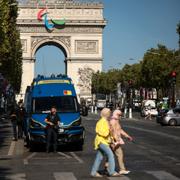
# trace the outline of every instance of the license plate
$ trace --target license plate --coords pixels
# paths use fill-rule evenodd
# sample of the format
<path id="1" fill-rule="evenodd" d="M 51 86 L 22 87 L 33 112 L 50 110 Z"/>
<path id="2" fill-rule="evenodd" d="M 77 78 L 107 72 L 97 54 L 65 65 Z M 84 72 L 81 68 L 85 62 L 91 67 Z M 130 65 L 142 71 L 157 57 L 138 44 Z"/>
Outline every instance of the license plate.
<path id="1" fill-rule="evenodd" d="M 64 131 L 64 129 L 60 128 L 58 131 L 59 133 L 63 133 Z"/>

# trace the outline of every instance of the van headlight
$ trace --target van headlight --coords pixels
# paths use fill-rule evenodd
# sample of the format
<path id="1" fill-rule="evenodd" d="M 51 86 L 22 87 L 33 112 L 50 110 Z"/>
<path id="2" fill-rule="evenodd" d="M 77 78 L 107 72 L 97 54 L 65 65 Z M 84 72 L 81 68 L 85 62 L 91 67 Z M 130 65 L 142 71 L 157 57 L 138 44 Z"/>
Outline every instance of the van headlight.
<path id="1" fill-rule="evenodd" d="M 72 126 L 80 126 L 81 124 L 81 118 L 79 118 L 79 119 L 74 121 L 71 125 Z"/>

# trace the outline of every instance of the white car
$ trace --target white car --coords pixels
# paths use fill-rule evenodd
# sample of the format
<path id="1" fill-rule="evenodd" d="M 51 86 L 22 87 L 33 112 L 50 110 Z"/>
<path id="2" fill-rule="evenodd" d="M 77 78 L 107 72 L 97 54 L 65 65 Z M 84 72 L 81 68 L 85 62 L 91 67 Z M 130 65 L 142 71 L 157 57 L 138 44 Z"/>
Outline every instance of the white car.
<path id="1" fill-rule="evenodd" d="M 145 100 L 142 102 L 142 106 L 141 115 L 143 116 L 147 116 L 149 113 L 153 116 L 157 116 L 158 114 L 158 113 L 155 102 L 154 100 Z"/>
<path id="2" fill-rule="evenodd" d="M 151 114 L 151 116 L 157 116 L 158 114 L 158 113 L 157 109 L 153 107 L 151 108 L 147 108 L 145 107 L 143 111 L 144 111 L 144 115 L 147 116 L 149 114 Z"/>

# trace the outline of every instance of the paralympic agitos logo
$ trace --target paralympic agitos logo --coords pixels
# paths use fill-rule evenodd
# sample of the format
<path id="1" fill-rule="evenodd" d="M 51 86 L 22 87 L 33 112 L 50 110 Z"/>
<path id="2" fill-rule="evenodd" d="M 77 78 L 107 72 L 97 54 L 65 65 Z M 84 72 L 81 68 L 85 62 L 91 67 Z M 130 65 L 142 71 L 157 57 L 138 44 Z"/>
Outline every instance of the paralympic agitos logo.
<path id="1" fill-rule="evenodd" d="M 44 8 L 40 10 L 37 15 L 37 19 L 40 21 L 44 21 L 45 28 L 49 31 L 51 31 L 55 28 L 58 28 L 59 29 L 64 27 L 65 23 L 65 19 L 60 20 L 56 20 L 50 19 L 51 23 L 49 23 L 48 16 L 48 9 L 46 8 Z"/>

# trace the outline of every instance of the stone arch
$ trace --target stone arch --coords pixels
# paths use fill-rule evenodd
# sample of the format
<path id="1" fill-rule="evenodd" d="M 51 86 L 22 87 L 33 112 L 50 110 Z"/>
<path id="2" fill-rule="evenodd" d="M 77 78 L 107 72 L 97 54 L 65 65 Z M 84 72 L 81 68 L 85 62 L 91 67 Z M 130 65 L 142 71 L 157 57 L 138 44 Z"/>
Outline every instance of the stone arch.
<path id="1" fill-rule="evenodd" d="M 22 65 L 23 69 L 20 95 L 24 96 L 27 87 L 31 84 L 34 77 L 34 73 L 35 55 L 38 49 L 47 44 L 54 45 L 63 51 L 65 58 L 65 69 L 66 73 L 72 80 L 75 86 L 77 93 L 79 97 L 92 97 L 92 95 L 88 85 L 91 83 L 89 79 L 85 79 L 86 83 L 80 81 L 81 78 L 79 73 L 80 71 L 84 72 L 88 69 L 92 69 L 94 72 L 102 70 L 103 54 L 103 30 L 106 25 L 106 21 L 103 15 L 103 4 L 99 2 L 89 2 L 89 3 L 78 0 L 77 1 L 73 0 L 55 1 L 57 0 L 46 0 L 46 4 L 39 3 L 35 3 L 35 0 L 27 0 L 25 1 L 19 1 L 18 8 L 18 15 L 17 22 L 18 28 L 20 32 L 20 36 L 22 45 L 23 57 Z M 58 21 L 63 18 L 65 19 L 65 26 L 58 26 L 58 24 L 51 30 L 48 29 L 44 21 L 39 20 L 38 16 L 39 12 L 40 12 L 45 6 L 48 12 L 48 22 L 51 24 Z M 51 18 L 56 21 L 51 21 Z"/>
<path id="2" fill-rule="evenodd" d="M 43 38 L 39 40 L 34 40 L 34 42 L 32 42 L 32 46 L 31 55 L 32 59 L 35 59 L 35 55 L 38 50 L 42 47 L 46 45 L 53 45 L 59 48 L 60 49 L 61 49 L 65 56 L 65 58 L 69 58 L 70 56 L 70 51 L 66 44 L 60 40 L 49 38 L 44 38 L 43 40 Z"/>

